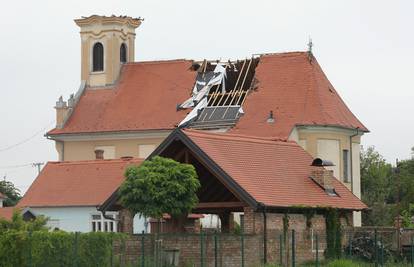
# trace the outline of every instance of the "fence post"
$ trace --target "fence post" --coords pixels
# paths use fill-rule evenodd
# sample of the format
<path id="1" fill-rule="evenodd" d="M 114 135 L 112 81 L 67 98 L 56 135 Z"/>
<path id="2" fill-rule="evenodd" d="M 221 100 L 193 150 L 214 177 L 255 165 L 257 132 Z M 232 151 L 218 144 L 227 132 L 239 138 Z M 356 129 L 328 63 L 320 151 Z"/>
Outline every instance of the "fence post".
<path id="1" fill-rule="evenodd" d="M 74 252 L 73 259 L 73 267 L 77 267 L 78 265 L 78 238 L 79 232 L 75 232 L 74 241 L 74 247 L 73 254 Z"/>
<path id="2" fill-rule="evenodd" d="M 374 232 L 374 253 L 375 259 L 374 257 L 375 263 L 374 262 L 375 266 L 376 267 L 378 266 L 378 255 L 377 240 L 377 229 L 375 229 Z"/>
<path id="3" fill-rule="evenodd" d="M 414 240 L 412 235 L 411 238 L 411 247 L 410 245 L 411 251 L 411 266 L 414 267 L 414 246 L 413 248 L 414 244 Z"/>
<path id="4" fill-rule="evenodd" d="M 296 230 L 292 229 L 292 267 L 295 267 L 295 231 Z"/>
<path id="5" fill-rule="evenodd" d="M 348 241 L 349 245 L 349 257 L 352 258 L 352 240 L 353 236 L 351 232 L 349 235 L 349 243 Z"/>
<path id="6" fill-rule="evenodd" d="M 315 238 L 316 244 L 316 248 L 315 246 L 316 250 L 316 267 L 319 267 L 319 253 L 318 255 L 319 251 L 319 243 L 318 234 L 316 234 Z"/>
<path id="7" fill-rule="evenodd" d="M 244 267 L 245 266 L 244 257 L 244 232 L 245 231 L 241 230 L 241 267 Z"/>
<path id="8" fill-rule="evenodd" d="M 283 236 L 284 235 L 280 234 L 279 241 L 279 262 L 282 267 L 283 265 Z"/>
<path id="9" fill-rule="evenodd" d="M 114 266 L 113 261 L 113 233 L 111 233 L 110 238 L 111 249 L 110 252 L 110 266 L 112 267 Z"/>
<path id="10" fill-rule="evenodd" d="M 384 249 L 383 238 L 383 234 L 381 234 L 380 243 L 381 243 L 380 258 L 381 266 L 384 266 Z"/>
<path id="11" fill-rule="evenodd" d="M 218 249 L 217 234 L 217 230 L 215 230 L 214 233 L 214 259 L 215 261 L 214 266 L 217 267 L 218 267 Z"/>
<path id="12" fill-rule="evenodd" d="M 29 255 L 28 266 L 30 267 L 34 266 L 32 264 L 32 233 L 30 230 L 28 233 L 29 243 L 28 241 L 29 245 Z"/>
<path id="13" fill-rule="evenodd" d="M 200 231 L 200 267 L 204 267 L 204 249 L 203 245 L 204 247 L 203 240 L 203 231 Z"/>
<path id="14" fill-rule="evenodd" d="M 145 240 L 144 231 L 142 231 L 141 242 L 141 267 L 145 267 Z"/>

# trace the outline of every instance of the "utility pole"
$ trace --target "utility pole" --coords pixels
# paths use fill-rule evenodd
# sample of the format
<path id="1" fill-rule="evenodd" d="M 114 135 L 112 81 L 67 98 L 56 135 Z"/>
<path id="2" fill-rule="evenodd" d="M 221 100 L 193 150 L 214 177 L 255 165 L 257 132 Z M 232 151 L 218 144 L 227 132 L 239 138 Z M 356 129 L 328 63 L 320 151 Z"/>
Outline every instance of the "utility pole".
<path id="1" fill-rule="evenodd" d="M 33 168 L 34 167 L 37 167 L 38 171 L 38 174 L 40 174 L 42 164 L 43 165 L 45 164 L 43 162 L 39 162 L 37 163 L 32 163 Z"/>

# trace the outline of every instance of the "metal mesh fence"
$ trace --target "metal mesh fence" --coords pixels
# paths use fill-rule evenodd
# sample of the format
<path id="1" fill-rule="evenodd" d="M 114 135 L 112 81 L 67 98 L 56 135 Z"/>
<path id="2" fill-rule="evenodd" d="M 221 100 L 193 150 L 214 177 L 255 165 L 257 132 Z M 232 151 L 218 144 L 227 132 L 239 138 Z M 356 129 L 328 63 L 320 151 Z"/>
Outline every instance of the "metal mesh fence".
<path id="1" fill-rule="evenodd" d="M 414 266 L 414 229 L 408 229 L 398 230 L 394 228 L 365 228 L 343 228 L 340 235 L 330 236 L 324 231 L 317 231 L 310 228 L 285 231 L 270 230 L 263 234 L 230 234 L 211 232 L 172 234 L 168 233 L 160 234 L 145 234 L 133 235 L 114 239 L 106 237 L 83 234 L 67 234 L 51 238 L 44 234 L 27 233 L 17 240 L 7 239 L 7 244 L 0 240 L 0 248 L 8 244 L 10 248 L 7 256 L 0 253 L 0 266 L 74 266 L 79 267 L 83 266 L 140 267 L 217 267 L 302 266 Z M 331 265 L 333 260 L 342 261 L 342 265 Z M 18 247 L 16 242 L 20 242 L 20 250 L 13 251 L 12 246 Z M 14 261 L 17 257 L 21 257 L 21 261 Z M 60 233 L 51 233 L 52 236 Z M 68 239 L 63 244 L 64 238 Z"/>

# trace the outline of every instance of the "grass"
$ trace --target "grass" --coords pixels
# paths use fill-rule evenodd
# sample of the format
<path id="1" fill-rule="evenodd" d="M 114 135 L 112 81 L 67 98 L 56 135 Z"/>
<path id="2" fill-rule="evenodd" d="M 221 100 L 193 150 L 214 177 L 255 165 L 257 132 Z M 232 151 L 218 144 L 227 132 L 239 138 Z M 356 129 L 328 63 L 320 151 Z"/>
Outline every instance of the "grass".
<path id="1" fill-rule="evenodd" d="M 337 259 L 339 260 L 327 261 L 321 261 L 319 264 L 320 267 L 372 267 L 376 266 L 374 264 L 356 260 L 344 259 Z M 384 267 L 409 267 L 412 265 L 409 263 L 393 263 L 389 262 L 384 264 Z M 306 263 L 297 265 L 299 267 L 313 267 L 315 266 L 315 262 L 310 262 Z M 267 264 L 263 266 L 261 267 L 281 267 L 281 265 L 275 264 Z"/>

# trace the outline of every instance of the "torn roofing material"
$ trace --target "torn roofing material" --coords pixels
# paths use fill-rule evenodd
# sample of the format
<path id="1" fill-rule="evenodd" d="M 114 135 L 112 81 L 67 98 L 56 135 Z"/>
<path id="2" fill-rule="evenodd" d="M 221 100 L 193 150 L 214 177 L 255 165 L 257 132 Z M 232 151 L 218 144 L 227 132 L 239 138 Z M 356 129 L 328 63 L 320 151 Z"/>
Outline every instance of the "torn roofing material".
<path id="1" fill-rule="evenodd" d="M 96 160 L 86 161 L 48 162 L 39 175 L 30 187 L 18 204 L 19 207 L 51 207 L 74 206 L 98 206 L 108 199 L 124 180 L 124 172 L 126 167 L 130 165 L 140 165 L 143 159 L 121 159 L 117 160 Z"/>
<path id="2" fill-rule="evenodd" d="M 310 62 L 308 52 L 292 52 L 260 56 L 250 83 L 246 81 L 246 86 L 252 89 L 249 94 L 244 93 L 245 100 L 242 106 L 244 114 L 230 131 L 235 133 L 267 137 L 276 137 L 287 138 L 294 127 L 298 125 L 310 125 L 333 126 L 368 131 L 366 127 L 354 116 L 333 87 L 321 69 L 315 58 Z M 129 63 L 124 66 L 118 83 L 111 89 L 98 90 L 90 88 L 86 89 L 70 118 L 62 129 L 53 129 L 47 133 L 52 137 L 62 134 L 73 134 L 107 132 L 157 130 L 174 129 L 187 115 L 191 110 L 177 110 L 177 105 L 184 103 L 189 97 L 194 87 L 198 73 L 192 69 L 193 62 L 188 60 L 173 60 L 136 63 Z M 227 72 L 226 81 L 235 81 L 236 73 Z M 274 123 L 267 123 L 268 115 L 271 110 L 274 114 Z M 214 89 L 210 94 L 208 101 L 214 98 Z M 221 106 L 216 103 L 206 105 Z"/>
<path id="3" fill-rule="evenodd" d="M 354 195 L 338 180 L 334 179 L 333 184 L 337 196 L 333 197 L 328 194 L 309 177 L 315 167 L 311 165 L 313 158 L 297 144 L 293 142 L 229 134 L 221 134 L 187 129 L 182 131 L 178 130 L 191 140 L 195 145 L 226 173 L 242 188 L 259 203 L 263 203 L 269 207 L 332 207 L 341 209 L 360 210 L 365 209 L 366 205 Z"/>

